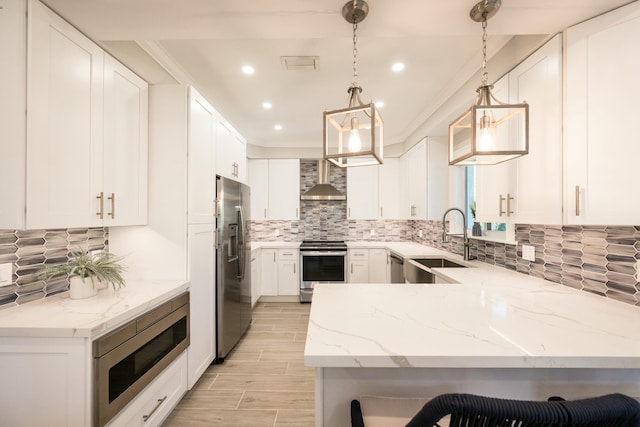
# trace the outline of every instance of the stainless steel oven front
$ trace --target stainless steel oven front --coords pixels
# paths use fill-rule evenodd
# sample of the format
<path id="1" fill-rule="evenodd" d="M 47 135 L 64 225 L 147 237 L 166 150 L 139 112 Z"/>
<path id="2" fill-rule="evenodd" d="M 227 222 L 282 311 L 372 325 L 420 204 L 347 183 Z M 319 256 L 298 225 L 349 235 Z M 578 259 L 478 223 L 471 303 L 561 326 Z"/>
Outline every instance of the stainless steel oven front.
<path id="1" fill-rule="evenodd" d="M 186 349 L 190 342 L 189 327 L 189 293 L 183 293 L 158 307 L 134 319 L 110 333 L 93 341 L 94 373 L 94 425 L 102 427 L 121 410 L 176 358 Z"/>
<path id="2" fill-rule="evenodd" d="M 314 286 L 321 283 L 346 283 L 347 271 L 346 254 L 347 256 L 347 250 L 311 250 L 307 251 L 301 249 L 300 254 L 301 275 L 300 294 L 300 302 L 311 302 Z"/>

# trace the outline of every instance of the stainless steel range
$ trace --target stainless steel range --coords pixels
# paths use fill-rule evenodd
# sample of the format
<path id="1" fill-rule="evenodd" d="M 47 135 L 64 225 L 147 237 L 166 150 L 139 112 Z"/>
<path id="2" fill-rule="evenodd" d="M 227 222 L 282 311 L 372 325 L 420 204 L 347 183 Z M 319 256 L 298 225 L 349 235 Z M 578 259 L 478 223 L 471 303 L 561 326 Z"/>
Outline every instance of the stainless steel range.
<path id="1" fill-rule="evenodd" d="M 301 267 L 300 298 L 300 302 L 311 302 L 312 298 L 313 290 L 316 284 L 325 283 L 346 283 L 347 271 L 346 254 L 347 256 L 347 244 L 343 241 L 314 241 L 304 240 L 300 246 L 300 263 Z"/>

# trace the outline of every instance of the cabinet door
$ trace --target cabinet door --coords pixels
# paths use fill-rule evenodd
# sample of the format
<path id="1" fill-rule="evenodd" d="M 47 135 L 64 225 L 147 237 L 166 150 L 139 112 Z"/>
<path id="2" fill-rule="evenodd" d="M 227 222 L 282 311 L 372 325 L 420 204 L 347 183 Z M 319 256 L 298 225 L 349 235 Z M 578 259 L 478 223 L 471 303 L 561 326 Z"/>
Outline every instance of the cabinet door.
<path id="1" fill-rule="evenodd" d="M 509 95 L 511 104 L 525 101 L 529 103 L 529 153 L 513 161 L 512 179 L 512 191 L 515 195 L 511 204 L 515 222 L 531 224 L 562 224 L 562 40 L 561 35 L 557 35 L 509 73 Z"/>
<path id="2" fill-rule="evenodd" d="M 236 133 L 234 136 L 233 157 L 236 167 L 235 175 L 235 179 L 243 183 L 246 183 L 248 179 L 247 165 L 246 148 L 246 141 Z"/>
<path id="3" fill-rule="evenodd" d="M 148 119 L 148 84 L 109 55 L 105 55 L 104 62 L 104 142 L 103 169 L 105 201 L 104 225 L 144 225 L 147 221 Z"/>
<path id="4" fill-rule="evenodd" d="M 278 295 L 298 295 L 300 284 L 298 262 L 298 250 L 292 249 L 280 249 L 278 252 Z"/>
<path id="5" fill-rule="evenodd" d="M 261 273 L 262 295 L 272 295 L 270 296 L 278 295 L 278 270 L 277 249 L 261 249 Z"/>
<path id="6" fill-rule="evenodd" d="M 397 158 L 384 158 L 384 164 L 378 166 L 379 195 L 379 218 L 384 219 L 400 219 L 400 201 L 401 185 L 400 160 Z"/>
<path id="7" fill-rule="evenodd" d="M 510 197 L 515 197 L 510 186 L 512 170 L 514 163 L 512 160 L 494 165 L 476 165 L 476 221 L 481 222 L 511 222 L 510 218 L 514 212 L 512 205 L 513 201 Z M 507 75 L 494 83 L 493 93 L 495 97 L 503 102 L 507 102 L 509 98 L 509 80 Z M 507 209 L 507 202 L 509 202 L 509 209 Z"/>
<path id="8" fill-rule="evenodd" d="M 188 226 L 188 252 L 189 266 L 191 327 L 190 332 L 191 341 L 188 350 L 188 386 L 190 390 L 213 360 L 216 354 L 215 326 L 216 316 L 215 293 L 215 224 L 198 224 Z"/>
<path id="9" fill-rule="evenodd" d="M 378 172 L 379 166 L 369 166 L 351 167 L 347 169 L 347 205 L 348 211 L 347 215 L 348 219 L 377 219 L 379 213 L 378 204 Z"/>
<path id="10" fill-rule="evenodd" d="M 369 249 L 369 283 L 390 283 L 389 258 L 386 249 L 377 248 L 373 249 Z"/>
<path id="11" fill-rule="evenodd" d="M 61 228 L 103 225 L 99 216 L 101 201 L 96 198 L 103 190 L 102 179 L 103 127 L 103 52 L 100 48 L 38 1 L 29 2 L 30 41 L 28 49 L 29 66 L 27 76 L 28 93 L 27 132 L 27 228 Z"/>
<path id="12" fill-rule="evenodd" d="M 190 88 L 189 97 L 188 128 L 188 222 L 192 224 L 199 223 L 210 223 L 214 221 L 216 192 L 215 183 L 215 135 L 214 131 L 215 119 L 215 112 L 211 106 L 194 88 Z"/>
<path id="13" fill-rule="evenodd" d="M 269 159 L 269 164 L 268 195 L 269 201 L 268 218 L 274 220 L 299 220 L 300 196 L 300 166 L 299 159 Z"/>
<path id="14" fill-rule="evenodd" d="M 261 255 L 261 251 L 259 250 L 252 254 L 251 261 L 251 285 L 252 307 L 255 305 L 262 294 L 262 284 Z"/>
<path id="15" fill-rule="evenodd" d="M 427 211 L 427 139 L 425 138 L 421 141 L 402 156 L 404 160 L 402 166 L 406 168 L 404 180 L 404 187 L 402 190 L 405 194 L 404 201 L 405 205 L 402 207 L 406 213 L 405 219 L 426 219 Z"/>
<path id="16" fill-rule="evenodd" d="M 447 138 L 429 137 L 427 145 L 427 175 L 426 182 L 427 190 L 425 194 L 426 198 L 426 219 L 440 221 L 446 209 L 450 207 L 449 202 L 449 172 L 452 167 L 448 165 L 448 142 Z"/>
<path id="17" fill-rule="evenodd" d="M 0 125 L 2 132 L 2 141 L 0 145 L 0 209 L 0 229 L 24 229 L 25 211 L 25 155 L 26 133 L 25 122 L 26 100 L 25 96 L 26 80 L 26 2 L 10 1 L 1 1 L 0 14 L 0 64 L 2 77 L 0 79 Z"/>
<path id="18" fill-rule="evenodd" d="M 269 161 L 266 159 L 249 159 L 248 164 L 249 184 L 251 188 L 251 220 L 267 220 L 269 217 Z"/>
<path id="19" fill-rule="evenodd" d="M 349 274 L 348 283 L 369 283 L 369 249 L 351 249 L 349 252 Z"/>
<path id="20" fill-rule="evenodd" d="M 234 152 L 235 139 L 233 131 L 229 125 L 220 118 L 216 121 L 216 157 L 217 173 L 222 176 L 232 179 L 237 180 L 236 173 L 236 163 Z"/>
<path id="21" fill-rule="evenodd" d="M 565 221 L 570 224 L 601 224 L 614 225 L 637 224 L 640 217 L 640 199 L 634 190 L 637 180 L 637 165 L 640 158 L 640 146 L 637 142 L 638 100 L 640 96 L 640 86 L 637 79 L 640 74 L 640 57 L 634 53 L 640 40 L 640 3 L 635 2 L 626 6 L 578 25 L 567 30 L 566 75 L 566 153 L 564 165 L 565 169 Z"/>

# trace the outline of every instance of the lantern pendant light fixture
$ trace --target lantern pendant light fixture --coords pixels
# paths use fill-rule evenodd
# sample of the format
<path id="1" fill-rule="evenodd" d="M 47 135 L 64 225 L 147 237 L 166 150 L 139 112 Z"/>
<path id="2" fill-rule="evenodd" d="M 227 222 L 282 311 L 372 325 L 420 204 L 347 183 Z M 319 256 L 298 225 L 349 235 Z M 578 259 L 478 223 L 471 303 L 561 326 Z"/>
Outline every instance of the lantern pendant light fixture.
<path id="1" fill-rule="evenodd" d="M 353 25 L 353 81 L 348 90 L 349 95 L 347 108 L 324 112 L 323 149 L 323 158 L 340 167 L 383 164 L 383 121 L 373 102 L 368 104 L 363 104 L 360 95 L 362 89 L 358 83 L 357 62 L 357 40 L 356 31 L 359 23 L 363 21 L 368 14 L 369 6 L 364 0 L 352 0 L 345 4 L 342 10 L 342 14 L 346 21 Z"/>
<path id="2" fill-rule="evenodd" d="M 487 20 L 496 14 L 501 4 L 501 0 L 482 0 L 471 9 L 470 16 L 473 21 L 482 23 L 483 35 L 483 55 L 481 84 L 477 91 L 477 102 L 449 125 L 449 164 L 465 166 L 470 165 L 493 165 L 528 154 L 528 104 L 524 102 L 519 104 L 508 104 L 497 100 L 492 93 L 493 85 L 488 84 L 487 59 Z"/>

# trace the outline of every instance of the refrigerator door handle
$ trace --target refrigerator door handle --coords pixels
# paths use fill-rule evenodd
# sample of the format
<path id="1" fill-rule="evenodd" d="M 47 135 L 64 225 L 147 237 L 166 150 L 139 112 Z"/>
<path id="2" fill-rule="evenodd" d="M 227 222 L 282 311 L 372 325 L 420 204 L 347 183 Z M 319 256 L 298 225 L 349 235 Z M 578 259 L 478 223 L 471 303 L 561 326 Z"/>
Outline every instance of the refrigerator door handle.
<path id="1" fill-rule="evenodd" d="M 245 233 L 244 214 L 242 205 L 237 206 L 238 210 L 239 220 L 239 235 L 236 241 L 237 247 L 236 252 L 239 258 L 238 269 L 238 278 L 244 279 L 245 273 Z"/>

